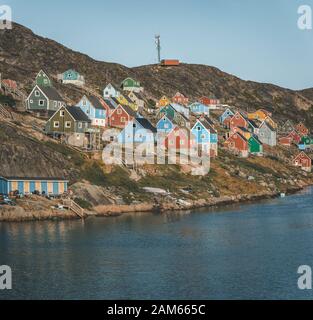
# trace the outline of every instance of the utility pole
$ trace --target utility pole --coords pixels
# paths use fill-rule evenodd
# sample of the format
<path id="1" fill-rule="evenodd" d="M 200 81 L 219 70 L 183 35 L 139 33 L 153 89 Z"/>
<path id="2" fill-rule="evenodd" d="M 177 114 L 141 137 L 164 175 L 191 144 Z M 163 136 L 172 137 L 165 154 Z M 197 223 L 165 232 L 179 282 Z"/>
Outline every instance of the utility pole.
<path id="1" fill-rule="evenodd" d="M 160 39 L 160 35 L 155 35 L 155 41 L 157 49 L 158 57 L 158 63 L 162 62 L 161 61 L 161 50 Z"/>

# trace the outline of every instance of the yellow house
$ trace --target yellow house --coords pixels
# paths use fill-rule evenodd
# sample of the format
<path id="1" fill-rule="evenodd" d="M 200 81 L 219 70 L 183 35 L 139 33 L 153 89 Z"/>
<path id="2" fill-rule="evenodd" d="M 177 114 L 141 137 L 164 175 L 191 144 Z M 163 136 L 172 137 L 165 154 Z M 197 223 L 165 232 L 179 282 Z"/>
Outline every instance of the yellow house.
<path id="1" fill-rule="evenodd" d="M 157 104 L 158 107 L 164 107 L 170 104 L 171 103 L 170 99 L 169 99 L 165 96 L 163 96 L 159 101 Z"/>
<path id="2" fill-rule="evenodd" d="M 251 120 L 258 120 L 262 122 L 268 117 L 271 116 L 271 113 L 263 109 L 260 109 L 252 113 L 248 113 L 248 119 Z"/>
<path id="3" fill-rule="evenodd" d="M 116 98 L 121 105 L 125 105 L 128 106 L 135 111 L 139 110 L 138 109 L 138 105 L 134 102 L 127 96 L 125 94 L 125 96 L 121 94 L 118 94 L 120 95 Z"/>
<path id="4" fill-rule="evenodd" d="M 277 123 L 269 116 L 268 115 L 265 119 L 265 120 L 269 125 L 270 123 L 270 125 L 273 129 L 277 129 Z"/>

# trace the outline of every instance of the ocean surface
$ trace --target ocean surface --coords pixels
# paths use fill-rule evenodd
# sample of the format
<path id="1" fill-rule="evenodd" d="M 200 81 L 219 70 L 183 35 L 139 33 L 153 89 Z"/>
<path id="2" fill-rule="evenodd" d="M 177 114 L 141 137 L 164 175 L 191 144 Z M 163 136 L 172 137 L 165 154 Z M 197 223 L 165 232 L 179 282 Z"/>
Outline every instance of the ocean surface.
<path id="1" fill-rule="evenodd" d="M 256 203 L 231 206 L 221 209 L 166 214 L 162 215 L 149 213 L 124 215 L 116 218 L 90 218 L 83 222 L 78 220 L 72 221 L 13 223 L 0 223 L 0 265 L 8 265 L 12 268 L 13 278 L 13 290 L 0 290 L 0 299 L 200 299 L 313 299 L 313 290 L 303 291 L 298 289 L 297 285 L 299 265 L 309 265 L 313 267 L 313 188 L 308 188 L 301 193 L 283 198 L 263 201 Z"/>

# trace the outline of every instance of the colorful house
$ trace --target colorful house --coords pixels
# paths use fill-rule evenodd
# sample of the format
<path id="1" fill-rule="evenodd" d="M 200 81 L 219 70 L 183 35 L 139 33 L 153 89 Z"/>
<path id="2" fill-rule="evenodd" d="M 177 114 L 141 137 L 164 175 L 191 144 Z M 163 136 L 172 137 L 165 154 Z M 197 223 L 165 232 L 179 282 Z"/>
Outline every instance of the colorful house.
<path id="1" fill-rule="evenodd" d="M 292 162 L 294 166 L 301 167 L 302 170 L 309 172 L 311 172 L 312 162 L 311 158 L 304 152 L 302 151 L 294 158 Z"/>
<path id="2" fill-rule="evenodd" d="M 18 193 L 24 195 L 31 194 L 35 192 L 42 194 L 53 196 L 58 196 L 62 194 L 67 191 L 68 187 L 68 180 L 62 178 L 30 177 L 18 177 L 2 176 L 0 179 L 0 194 L 8 195 L 12 192 L 18 191 Z"/>
<path id="3" fill-rule="evenodd" d="M 219 118 L 220 123 L 224 125 L 225 127 L 229 127 L 229 123 L 230 121 L 225 122 L 226 119 L 230 120 L 234 115 L 234 114 L 228 107 L 222 114 Z"/>
<path id="4" fill-rule="evenodd" d="M 248 123 L 244 116 L 239 112 L 236 112 L 232 118 L 230 119 L 229 123 L 229 127 L 232 132 L 235 127 L 239 127 L 248 128 Z"/>
<path id="5" fill-rule="evenodd" d="M 121 86 L 122 90 L 126 91 L 130 91 L 139 92 L 143 91 L 143 87 L 142 89 L 140 82 L 133 79 L 129 77 L 122 81 Z"/>
<path id="6" fill-rule="evenodd" d="M 116 99 L 117 100 L 119 104 L 125 105 L 128 106 L 135 111 L 139 110 L 138 109 L 138 106 L 126 95 L 121 94 L 117 97 L 113 99 Z"/>
<path id="7" fill-rule="evenodd" d="M 248 139 L 249 151 L 250 153 L 256 155 L 262 155 L 263 153 L 263 145 L 261 141 L 254 135 L 253 135 Z"/>
<path id="8" fill-rule="evenodd" d="M 205 106 L 209 106 L 211 101 L 209 100 L 211 99 L 206 96 L 203 96 L 197 100 L 202 104 L 207 105 Z"/>
<path id="9" fill-rule="evenodd" d="M 183 105 L 175 103 L 171 103 L 171 106 L 178 112 L 182 114 L 187 118 L 189 119 L 190 113 L 190 112 L 189 108 Z"/>
<path id="10" fill-rule="evenodd" d="M 107 111 L 104 106 L 104 102 L 100 100 L 100 99 L 93 95 L 89 95 L 89 96 L 84 95 L 83 98 L 75 105 L 78 107 L 82 110 L 91 121 L 91 125 L 105 127 L 107 123 L 107 119 L 108 115 Z"/>
<path id="11" fill-rule="evenodd" d="M 270 123 L 270 126 L 276 130 L 277 130 L 278 126 L 276 122 L 269 116 L 267 116 L 264 121 L 266 121 L 269 125 Z"/>
<path id="12" fill-rule="evenodd" d="M 164 107 L 170 104 L 171 103 L 170 99 L 169 99 L 165 96 L 163 96 L 157 103 L 157 107 Z"/>
<path id="13" fill-rule="evenodd" d="M 175 103 L 182 105 L 183 105 L 187 106 L 189 101 L 189 99 L 181 93 L 179 92 L 177 92 L 172 99 L 172 102 Z"/>
<path id="14" fill-rule="evenodd" d="M 197 120 L 195 124 L 191 130 L 191 132 L 195 138 L 195 143 L 201 145 L 205 144 L 206 145 L 210 145 L 211 155 L 213 157 L 217 156 L 218 152 L 218 136 L 217 132 L 210 122 L 206 117 L 202 117 L 198 119 Z"/>
<path id="15" fill-rule="evenodd" d="M 247 116 L 248 119 L 251 120 L 258 120 L 262 122 L 269 116 L 273 115 L 272 114 L 266 110 L 262 109 L 258 109 L 258 110 L 252 113 L 248 113 Z"/>
<path id="16" fill-rule="evenodd" d="M 287 137 L 291 138 L 293 143 L 295 144 L 299 144 L 301 140 L 301 136 L 294 130 L 290 132 Z"/>
<path id="17" fill-rule="evenodd" d="M 190 123 L 189 119 L 185 117 L 182 113 L 178 112 L 172 105 L 168 105 L 166 106 L 161 108 L 158 113 L 157 116 L 158 119 L 160 119 L 165 116 L 172 121 L 172 122 L 180 127 L 185 127 L 190 128 Z"/>
<path id="18" fill-rule="evenodd" d="M 194 142 L 194 138 L 191 133 L 189 129 L 185 128 L 183 128 L 175 127 L 174 129 L 169 132 L 164 141 L 164 146 L 169 150 L 173 150 L 177 152 L 184 153 L 188 153 L 191 148 L 192 147 Z"/>
<path id="19" fill-rule="evenodd" d="M 80 75 L 76 70 L 70 69 L 61 74 L 58 74 L 58 81 L 59 81 L 64 84 L 72 84 L 78 86 L 83 86 L 85 85 L 85 81 L 84 76 Z"/>
<path id="20" fill-rule="evenodd" d="M 308 136 L 303 136 L 300 141 L 298 147 L 301 151 L 302 150 L 310 149 L 313 144 L 313 138 L 312 138 Z"/>
<path id="21" fill-rule="evenodd" d="M 46 72 L 45 72 L 42 70 L 40 70 L 36 77 L 35 81 L 36 85 L 43 87 L 50 86 L 52 86 L 52 83 Z"/>
<path id="22" fill-rule="evenodd" d="M 75 133 L 80 133 L 84 134 L 90 127 L 91 121 L 88 117 L 82 110 L 81 108 L 74 106 L 62 106 L 55 112 L 47 122 L 45 129 L 46 133 L 56 135 L 68 134 Z"/>
<path id="23" fill-rule="evenodd" d="M 248 140 L 249 140 L 252 135 L 252 133 L 247 129 L 243 127 L 237 127 L 233 128 L 232 134 L 233 133 L 238 132 Z"/>
<path id="24" fill-rule="evenodd" d="M 30 111 L 39 111 L 37 112 L 44 111 L 54 111 L 58 110 L 61 106 L 65 105 L 65 103 L 63 99 L 57 91 L 56 89 L 51 86 L 42 86 L 36 85 L 31 92 L 26 100 L 27 109 Z"/>
<path id="25" fill-rule="evenodd" d="M 204 114 L 209 116 L 209 110 L 208 106 L 203 104 L 199 102 L 195 102 L 189 105 L 189 107 L 190 111 L 195 114 L 198 115 Z"/>
<path id="26" fill-rule="evenodd" d="M 154 144 L 156 136 L 157 130 L 147 119 L 143 118 L 136 118 L 130 121 L 129 121 L 118 137 L 118 142 L 122 144 L 137 143 L 150 143 Z"/>
<path id="27" fill-rule="evenodd" d="M 176 126 L 166 115 L 163 117 L 158 121 L 156 126 L 158 133 L 163 133 L 167 134 L 173 130 Z"/>
<path id="28" fill-rule="evenodd" d="M 261 123 L 257 120 L 248 120 L 248 130 L 250 130 L 253 134 L 257 135 L 259 132 L 259 128 Z"/>
<path id="29" fill-rule="evenodd" d="M 309 131 L 307 127 L 301 122 L 297 124 L 295 128 L 297 132 L 298 132 L 300 136 L 307 136 L 309 133 Z"/>
<path id="30" fill-rule="evenodd" d="M 101 101 L 106 111 L 107 119 L 111 116 L 112 112 L 115 110 L 118 105 L 118 104 L 115 103 L 112 99 L 108 98 L 105 98 L 102 100 Z"/>
<path id="31" fill-rule="evenodd" d="M 141 94 L 133 91 L 129 93 L 128 96 L 133 103 L 137 106 L 137 110 L 141 110 L 140 111 L 144 110 L 145 104 L 144 98 L 143 98 Z"/>
<path id="32" fill-rule="evenodd" d="M 264 121 L 263 121 L 259 128 L 258 139 L 264 144 L 271 146 L 276 146 L 277 144 L 277 135 L 275 130 L 268 122 Z"/>
<path id="33" fill-rule="evenodd" d="M 103 92 L 103 97 L 106 98 L 114 97 L 118 97 L 120 93 L 110 82 L 104 89 Z"/>
<path id="34" fill-rule="evenodd" d="M 292 137 L 288 136 L 284 136 L 286 137 L 280 137 L 278 141 L 279 141 L 279 144 L 285 146 L 289 146 L 287 147 L 291 146 L 291 145 L 293 141 Z"/>
<path id="35" fill-rule="evenodd" d="M 233 133 L 224 143 L 225 147 L 229 150 L 238 155 L 242 157 L 248 157 L 249 151 L 249 144 L 246 138 L 239 133 Z"/>
<path id="36" fill-rule="evenodd" d="M 128 123 L 130 121 L 137 117 L 137 113 L 132 109 L 129 107 L 125 105 L 118 105 L 114 111 L 112 113 L 109 119 L 109 122 L 111 127 L 124 128 Z"/>

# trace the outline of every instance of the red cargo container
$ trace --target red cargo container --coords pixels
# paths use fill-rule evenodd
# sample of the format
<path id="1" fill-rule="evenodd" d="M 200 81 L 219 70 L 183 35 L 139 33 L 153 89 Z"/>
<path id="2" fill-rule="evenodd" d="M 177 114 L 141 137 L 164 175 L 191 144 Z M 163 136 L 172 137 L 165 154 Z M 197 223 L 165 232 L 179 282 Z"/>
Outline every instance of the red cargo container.
<path id="1" fill-rule="evenodd" d="M 162 66 L 178 66 L 180 65 L 180 61 L 179 60 L 169 59 L 165 59 L 167 60 L 162 60 L 161 63 Z"/>

